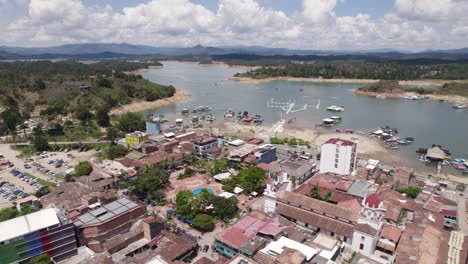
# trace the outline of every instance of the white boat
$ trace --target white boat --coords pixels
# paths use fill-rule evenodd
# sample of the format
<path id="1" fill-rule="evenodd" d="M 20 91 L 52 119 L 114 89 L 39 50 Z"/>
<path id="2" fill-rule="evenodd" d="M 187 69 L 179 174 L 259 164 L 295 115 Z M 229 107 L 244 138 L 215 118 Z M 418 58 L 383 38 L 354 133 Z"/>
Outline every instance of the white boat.
<path id="1" fill-rule="evenodd" d="M 344 107 L 342 107 L 333 105 L 328 107 L 327 106 L 326 110 L 331 111 L 337 112 L 341 112 L 344 111 Z"/>
<path id="2" fill-rule="evenodd" d="M 323 124 L 328 125 L 330 125 L 335 124 L 335 120 L 334 120 L 330 118 L 324 118 L 326 119 L 322 119 Z"/>
<path id="3" fill-rule="evenodd" d="M 330 119 L 334 120 L 334 123 L 338 123 L 342 121 L 342 117 L 336 116 L 331 116 Z"/>
<path id="4" fill-rule="evenodd" d="M 175 121 L 175 125 L 179 126 L 183 125 L 183 119 L 176 119 Z"/>
<path id="5" fill-rule="evenodd" d="M 467 107 L 465 105 L 461 104 L 456 104 L 451 106 L 455 109 L 464 109 Z"/>
<path id="6" fill-rule="evenodd" d="M 411 96 L 407 96 L 404 98 L 411 100 L 421 100 L 424 98 L 421 96 L 409 95 Z"/>
<path id="7" fill-rule="evenodd" d="M 387 97 L 384 95 L 380 94 L 375 96 L 377 97 L 376 98 L 380 99 L 384 99 Z"/>

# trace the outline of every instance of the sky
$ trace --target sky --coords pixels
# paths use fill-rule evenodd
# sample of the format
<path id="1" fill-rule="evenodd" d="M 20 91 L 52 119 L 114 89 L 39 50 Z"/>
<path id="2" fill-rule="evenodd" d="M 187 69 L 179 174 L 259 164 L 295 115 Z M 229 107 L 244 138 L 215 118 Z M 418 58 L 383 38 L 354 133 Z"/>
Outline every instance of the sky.
<path id="1" fill-rule="evenodd" d="M 419 51 L 429 49 L 448 49 L 468 47 L 468 0 L 0 0 L 0 45 L 34 47 L 81 43 L 126 43 L 165 47 L 169 46 L 187 47 L 199 44 L 206 46 L 231 46 L 236 45 L 302 49 L 333 50 L 371 50 L 387 48 L 410 51 Z"/>

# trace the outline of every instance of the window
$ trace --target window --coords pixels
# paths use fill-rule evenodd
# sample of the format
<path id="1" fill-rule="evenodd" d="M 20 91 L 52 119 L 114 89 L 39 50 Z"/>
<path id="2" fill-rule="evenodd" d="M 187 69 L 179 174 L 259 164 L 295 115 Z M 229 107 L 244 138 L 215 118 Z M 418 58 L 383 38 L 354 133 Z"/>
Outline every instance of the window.
<path id="1" fill-rule="evenodd" d="M 333 167 L 338 168 L 338 163 L 335 163 L 335 166 Z"/>
<path id="2" fill-rule="evenodd" d="M 364 245 L 362 242 L 359 247 L 360 250 L 363 250 L 364 249 Z"/>

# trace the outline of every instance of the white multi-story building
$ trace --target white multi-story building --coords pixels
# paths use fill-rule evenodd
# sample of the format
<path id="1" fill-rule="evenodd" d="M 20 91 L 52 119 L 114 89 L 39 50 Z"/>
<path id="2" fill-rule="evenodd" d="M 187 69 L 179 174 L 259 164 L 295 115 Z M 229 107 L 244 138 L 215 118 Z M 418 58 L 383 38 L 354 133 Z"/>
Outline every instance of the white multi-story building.
<path id="1" fill-rule="evenodd" d="M 331 138 L 321 146 L 320 173 L 325 173 L 330 172 L 335 173 L 341 175 L 349 175 L 353 173 L 356 169 L 357 159 L 357 141 L 346 140 L 338 138 Z"/>

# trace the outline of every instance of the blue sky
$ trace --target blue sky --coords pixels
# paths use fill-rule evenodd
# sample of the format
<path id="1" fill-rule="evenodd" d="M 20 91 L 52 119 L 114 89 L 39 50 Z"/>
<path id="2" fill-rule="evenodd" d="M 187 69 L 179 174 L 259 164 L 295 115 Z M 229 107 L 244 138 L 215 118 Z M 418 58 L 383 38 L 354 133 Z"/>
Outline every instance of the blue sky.
<path id="1" fill-rule="evenodd" d="M 286 47 L 302 49 L 311 49 L 358 50 L 388 48 L 412 50 L 460 48 L 468 45 L 468 0 L 111 0 L 0 0 L 0 26 L 3 30 L 0 45 L 19 46 L 42 46 L 91 42 L 123 42 L 156 46 L 227 45 L 259 45 L 271 47 Z"/>

